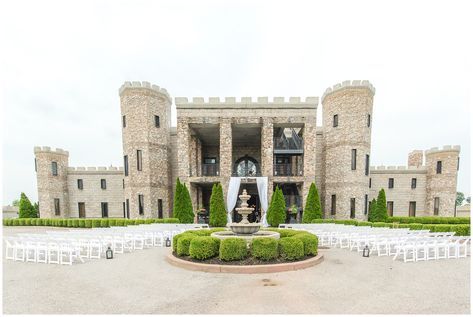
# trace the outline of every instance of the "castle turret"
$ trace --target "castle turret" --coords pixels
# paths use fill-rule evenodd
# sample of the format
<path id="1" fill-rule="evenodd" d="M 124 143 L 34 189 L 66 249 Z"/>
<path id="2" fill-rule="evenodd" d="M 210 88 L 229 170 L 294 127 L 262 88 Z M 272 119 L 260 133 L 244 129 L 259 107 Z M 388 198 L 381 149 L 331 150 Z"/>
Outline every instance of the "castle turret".
<path id="1" fill-rule="evenodd" d="M 408 166 L 411 167 L 419 167 L 423 165 L 423 151 L 421 150 L 415 150 L 411 152 L 410 152 L 408 156 Z"/>
<path id="2" fill-rule="evenodd" d="M 65 218 L 69 217 L 69 198 L 67 182 L 68 160 L 69 156 L 68 152 L 58 148 L 54 151 L 49 147 L 34 147 L 35 161 L 35 166 L 37 177 L 37 181 L 39 208 L 41 218 Z"/>
<path id="3" fill-rule="evenodd" d="M 450 216 L 454 216 L 455 212 L 456 190 L 459 161 L 460 146 L 444 146 L 442 149 L 434 148 L 425 151 L 427 173 L 426 182 L 426 195 L 425 210 L 429 215 Z"/>
<path id="4" fill-rule="evenodd" d="M 126 212 L 128 217 L 133 218 L 142 217 L 146 218 L 157 217 L 166 217 L 171 209 L 171 197 L 169 157 L 171 106 L 171 98 L 165 89 L 159 87 L 146 82 L 124 82 L 119 91 L 121 104 L 123 145 L 125 176 L 124 187 Z"/>
<path id="5" fill-rule="evenodd" d="M 345 81 L 326 90 L 322 98 L 325 153 L 325 218 L 332 218 L 343 219 L 350 218 L 365 219 L 368 210 L 369 178 L 369 166 L 371 143 L 371 126 L 373 105 L 374 87 L 367 81 L 353 80 L 355 81 Z"/>

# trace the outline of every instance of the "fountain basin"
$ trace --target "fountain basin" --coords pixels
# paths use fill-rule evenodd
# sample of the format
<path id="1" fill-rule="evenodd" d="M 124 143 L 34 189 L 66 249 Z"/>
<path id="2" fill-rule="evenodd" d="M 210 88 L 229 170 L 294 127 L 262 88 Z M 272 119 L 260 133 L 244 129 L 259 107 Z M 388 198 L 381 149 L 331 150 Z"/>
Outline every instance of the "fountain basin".
<path id="1" fill-rule="evenodd" d="M 256 238 L 267 237 L 271 238 L 278 239 L 280 238 L 280 234 L 278 232 L 268 231 L 259 231 L 249 234 L 243 234 L 237 233 L 230 231 L 219 231 L 211 234 L 212 237 L 215 237 L 220 239 L 233 238 L 240 238 L 245 239 L 248 243 L 252 240 Z M 230 226 L 232 225 L 234 224 L 230 224 Z M 259 226 L 258 224 L 258 228 L 259 230 Z"/>
<path id="2" fill-rule="evenodd" d="M 259 231 L 261 226 L 259 223 L 243 223 L 239 222 L 241 223 L 230 223 L 228 226 L 232 232 L 236 233 L 237 234 L 253 234 Z"/>

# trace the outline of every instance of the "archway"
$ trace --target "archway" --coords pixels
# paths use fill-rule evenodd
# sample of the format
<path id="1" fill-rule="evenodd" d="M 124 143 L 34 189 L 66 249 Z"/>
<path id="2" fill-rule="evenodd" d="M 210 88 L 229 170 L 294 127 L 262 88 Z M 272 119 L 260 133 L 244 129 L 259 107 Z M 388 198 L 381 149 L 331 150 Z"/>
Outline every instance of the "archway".
<path id="1" fill-rule="evenodd" d="M 233 170 L 233 174 L 234 176 L 243 177 L 255 177 L 260 175 L 261 173 L 259 164 L 256 159 L 247 155 L 244 155 L 246 156 L 240 158 L 235 162 Z"/>

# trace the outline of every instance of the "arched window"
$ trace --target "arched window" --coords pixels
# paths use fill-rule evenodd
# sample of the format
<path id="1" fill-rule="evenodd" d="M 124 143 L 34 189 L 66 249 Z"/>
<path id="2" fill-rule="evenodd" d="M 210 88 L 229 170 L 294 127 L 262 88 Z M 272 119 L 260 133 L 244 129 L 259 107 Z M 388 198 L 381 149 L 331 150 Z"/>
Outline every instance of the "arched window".
<path id="1" fill-rule="evenodd" d="M 240 158 L 235 162 L 234 169 L 234 175 L 241 177 L 247 177 L 256 176 L 260 174 L 260 170 L 258 162 L 253 158 L 248 156 L 249 155 L 245 155 L 245 156 Z"/>

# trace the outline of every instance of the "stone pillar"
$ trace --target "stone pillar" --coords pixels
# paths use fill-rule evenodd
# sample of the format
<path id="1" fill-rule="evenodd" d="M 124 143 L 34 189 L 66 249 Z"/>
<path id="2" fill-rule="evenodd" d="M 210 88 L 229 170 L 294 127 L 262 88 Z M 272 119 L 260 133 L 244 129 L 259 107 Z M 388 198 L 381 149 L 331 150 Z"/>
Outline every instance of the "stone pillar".
<path id="1" fill-rule="evenodd" d="M 189 156 L 190 166 L 190 176 L 197 176 L 197 139 L 195 135 L 191 135 L 193 136 L 190 136 Z"/>
<path id="2" fill-rule="evenodd" d="M 415 150 L 411 152 L 410 152 L 408 156 L 408 166 L 411 166 L 418 167 L 423 165 L 423 151 L 419 150 Z"/>
<path id="3" fill-rule="evenodd" d="M 222 186 L 224 197 L 225 203 L 227 197 L 229 181 L 232 174 L 233 163 L 232 160 L 232 133 L 231 118 L 222 118 L 220 122 L 219 131 L 220 129 L 220 143 L 219 150 L 220 178 Z"/>
<path id="4" fill-rule="evenodd" d="M 177 146 L 178 156 L 177 154 L 178 162 L 178 177 L 185 178 L 189 177 L 190 168 L 189 155 L 189 128 L 188 119 L 184 117 L 178 117 L 177 122 Z"/>
<path id="5" fill-rule="evenodd" d="M 197 172 L 196 176 L 201 176 L 202 174 L 202 144 L 199 138 L 196 139 L 197 143 L 196 145 L 197 147 Z"/>
<path id="6" fill-rule="evenodd" d="M 273 124 L 272 119 L 268 118 L 263 118 L 263 124 L 261 134 L 261 170 L 262 176 L 273 177 Z"/>
<path id="7" fill-rule="evenodd" d="M 316 169 L 316 123 L 314 118 L 314 121 L 306 122 L 304 125 L 303 139 L 304 141 L 304 158 L 303 162 L 304 172 L 304 177 L 314 180 L 315 179 Z"/>

